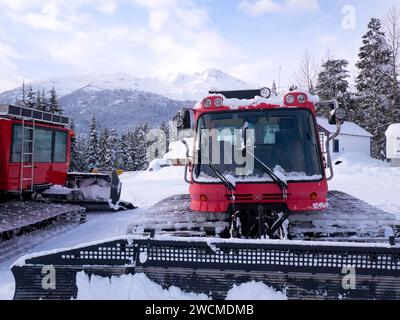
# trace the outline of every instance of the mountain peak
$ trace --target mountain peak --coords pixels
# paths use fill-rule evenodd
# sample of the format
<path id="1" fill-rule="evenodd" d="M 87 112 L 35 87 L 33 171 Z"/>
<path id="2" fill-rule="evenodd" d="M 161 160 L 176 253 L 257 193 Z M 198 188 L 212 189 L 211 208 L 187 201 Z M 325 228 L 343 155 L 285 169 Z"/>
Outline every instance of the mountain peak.
<path id="1" fill-rule="evenodd" d="M 44 89 L 49 90 L 55 87 L 59 96 L 62 97 L 73 93 L 78 90 L 83 89 L 87 92 L 93 91 L 94 92 L 109 90 L 139 91 L 158 94 L 174 100 L 187 101 L 191 101 L 198 100 L 205 96 L 211 88 L 217 88 L 227 90 L 244 89 L 252 86 L 220 70 L 213 68 L 209 68 L 200 73 L 191 74 L 179 73 L 161 77 L 137 77 L 124 72 L 88 74 L 74 76 L 58 77 L 42 80 L 34 81 L 26 85 L 35 91 Z M 0 94 L 0 102 L 10 100 L 14 101 L 22 92 L 21 88 L 17 88 L 6 93 Z"/>

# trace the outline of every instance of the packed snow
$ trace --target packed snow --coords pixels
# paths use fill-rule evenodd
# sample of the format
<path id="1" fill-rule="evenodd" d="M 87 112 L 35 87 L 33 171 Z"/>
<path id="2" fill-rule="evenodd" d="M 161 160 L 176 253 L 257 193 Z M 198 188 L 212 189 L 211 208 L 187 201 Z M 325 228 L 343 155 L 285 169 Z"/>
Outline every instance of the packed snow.
<path id="1" fill-rule="evenodd" d="M 78 300 L 210 300 L 211 298 L 206 294 L 199 294 L 184 292 L 176 287 L 171 287 L 164 289 L 159 285 L 151 281 L 145 274 L 125 275 L 119 277 L 105 278 L 92 275 L 91 280 L 83 271 L 77 274 Z M 285 294 L 258 282 L 249 282 L 238 286 L 234 285 L 232 289 L 228 291 L 226 300 L 288 300 Z"/>
<path id="2" fill-rule="evenodd" d="M 252 282 L 246 283 L 238 286 L 234 285 L 232 289 L 228 292 L 226 300 L 287 300 L 287 297 L 285 293 L 277 291 L 274 289 L 267 286 L 263 283 L 254 281 Z"/>
<path id="3" fill-rule="evenodd" d="M 148 208 L 168 196 L 188 193 L 188 186 L 183 180 L 184 171 L 183 167 L 167 167 L 155 172 L 129 172 L 122 175 L 121 180 L 123 184 L 122 199 L 130 201 L 141 209 L 115 213 L 109 213 L 89 214 L 87 223 L 43 243 L 27 252 L 27 254 L 35 252 L 77 246 L 82 244 L 125 235 L 127 226 L 144 212 Z M 384 210 L 391 212 L 400 216 L 400 168 L 394 168 L 385 162 L 374 160 L 362 154 L 344 154 L 336 158 L 335 177 L 329 184 L 331 189 L 346 192 Z M 130 279 L 130 285 L 137 288 L 146 284 L 146 289 L 143 293 L 142 298 L 172 299 L 179 298 L 183 295 L 190 299 L 209 298 L 205 296 L 197 296 L 171 288 L 165 291 L 159 291 L 160 287 L 143 276 L 138 275 Z M 256 296 L 271 299 L 279 297 L 279 293 L 270 291 L 260 283 L 252 283 L 233 288 L 228 294 L 228 298 L 237 299 L 252 299 Z M 12 299 L 14 290 L 14 281 L 9 268 L 19 257 L 17 256 L 10 261 L 0 264 L 0 299 Z M 83 274 L 79 281 L 80 290 L 79 299 L 115 298 L 111 297 L 99 296 L 102 292 L 92 289 L 104 286 L 104 278 L 88 285 Z M 117 285 L 120 289 L 120 298 L 141 298 L 131 293 L 122 293 L 122 288 L 127 288 L 123 280 L 115 279 Z M 252 293 L 263 291 L 265 295 Z"/>
<path id="4" fill-rule="evenodd" d="M 96 276 L 92 276 L 90 280 L 88 276 L 83 272 L 77 274 L 78 300 L 208 300 L 208 295 L 202 294 L 186 293 L 175 287 L 164 289 L 159 285 L 149 280 L 147 276 L 143 274 L 127 275 L 123 275 L 120 277 L 105 278 Z"/>

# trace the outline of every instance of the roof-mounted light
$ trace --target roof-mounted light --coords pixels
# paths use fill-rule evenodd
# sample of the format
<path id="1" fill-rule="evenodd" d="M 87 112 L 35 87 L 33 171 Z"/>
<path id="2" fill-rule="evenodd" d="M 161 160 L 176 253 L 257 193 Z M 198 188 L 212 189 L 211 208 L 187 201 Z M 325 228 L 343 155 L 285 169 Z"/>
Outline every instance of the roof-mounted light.
<path id="1" fill-rule="evenodd" d="M 286 99 L 286 104 L 290 104 L 289 105 L 294 103 L 295 102 L 295 98 L 294 95 L 290 94 L 287 95 L 285 101 Z"/>
<path id="2" fill-rule="evenodd" d="M 266 99 L 270 98 L 271 94 L 271 90 L 269 88 L 265 87 L 260 90 L 261 97 L 266 98 Z"/>
<path id="3" fill-rule="evenodd" d="M 203 104 L 205 108 L 210 108 L 212 105 L 212 100 L 208 98 L 207 98 L 203 100 Z"/>
<path id="4" fill-rule="evenodd" d="M 299 94 L 297 98 L 298 102 L 302 104 L 304 104 L 307 100 L 307 98 L 305 94 Z"/>
<path id="5" fill-rule="evenodd" d="M 214 105 L 217 107 L 222 107 L 223 105 L 223 99 L 219 97 L 217 97 L 214 101 Z"/>

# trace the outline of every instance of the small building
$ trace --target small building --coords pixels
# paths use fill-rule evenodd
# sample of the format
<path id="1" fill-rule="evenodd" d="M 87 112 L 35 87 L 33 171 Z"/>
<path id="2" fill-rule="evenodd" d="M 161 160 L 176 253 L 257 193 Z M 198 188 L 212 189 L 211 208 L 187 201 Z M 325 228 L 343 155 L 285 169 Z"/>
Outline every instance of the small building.
<path id="1" fill-rule="evenodd" d="M 389 126 L 389 127 L 385 134 L 386 134 L 387 142 L 387 157 L 391 162 L 393 167 L 400 167 L 400 124 L 393 124 Z"/>
<path id="2" fill-rule="evenodd" d="M 371 156 L 371 140 L 373 136 L 368 132 L 364 129 L 358 125 L 352 122 L 345 122 L 342 126 L 340 135 L 330 143 L 330 151 L 333 156 L 338 155 L 345 153 L 351 152 L 362 153 Z M 328 137 L 335 133 L 337 129 L 337 125 L 330 125 L 327 119 L 318 116 L 317 120 L 323 152 L 326 153 L 325 147 Z"/>

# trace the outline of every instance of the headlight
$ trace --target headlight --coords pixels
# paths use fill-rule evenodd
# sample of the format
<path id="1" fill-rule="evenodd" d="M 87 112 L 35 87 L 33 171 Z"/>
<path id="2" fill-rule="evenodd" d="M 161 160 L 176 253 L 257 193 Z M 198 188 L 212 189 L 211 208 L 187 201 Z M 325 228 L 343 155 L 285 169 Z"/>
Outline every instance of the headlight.
<path id="1" fill-rule="evenodd" d="M 293 104 L 295 100 L 294 96 L 291 94 L 290 94 L 286 96 L 286 103 L 289 104 Z"/>
<path id="2" fill-rule="evenodd" d="M 184 121 L 184 120 L 180 115 L 176 115 L 173 119 L 173 121 L 175 125 L 178 129 L 183 127 Z"/>
<path id="3" fill-rule="evenodd" d="M 303 104 L 307 101 L 307 97 L 303 94 L 298 95 L 298 99 L 297 97 L 299 103 Z"/>
<path id="4" fill-rule="evenodd" d="M 212 106 L 212 102 L 211 99 L 208 98 L 204 100 L 203 103 L 204 107 L 209 108 Z"/>
<path id="5" fill-rule="evenodd" d="M 262 88 L 260 91 L 261 97 L 265 98 L 269 98 L 271 95 L 271 90 L 269 88 L 265 87 L 266 88 Z"/>
<path id="6" fill-rule="evenodd" d="M 216 98 L 214 101 L 215 106 L 218 107 L 222 107 L 223 103 L 223 99 L 221 98 Z"/>

